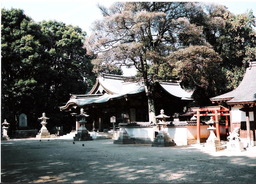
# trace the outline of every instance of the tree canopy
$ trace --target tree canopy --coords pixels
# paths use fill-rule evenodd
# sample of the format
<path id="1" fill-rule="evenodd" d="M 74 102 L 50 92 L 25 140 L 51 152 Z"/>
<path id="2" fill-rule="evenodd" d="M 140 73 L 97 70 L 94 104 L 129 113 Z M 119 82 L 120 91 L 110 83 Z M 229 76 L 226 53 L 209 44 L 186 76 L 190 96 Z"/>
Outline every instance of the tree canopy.
<path id="1" fill-rule="evenodd" d="M 30 17 L 26 16 L 22 10 L 18 9 L 12 9 L 10 10 L 2 9 L 2 20 L 1 25 L 2 35 L 1 39 L 2 59 L 2 119 L 7 118 L 11 123 L 21 113 L 26 113 L 31 121 L 35 122 L 42 112 L 46 112 L 48 116 L 52 116 L 51 120 L 57 124 L 64 120 L 63 115 L 61 115 L 58 107 L 66 102 L 66 100 L 70 97 L 70 93 L 85 93 L 87 89 L 94 81 L 94 75 L 92 72 L 91 58 L 86 54 L 86 50 L 82 47 L 86 34 L 80 28 L 65 24 L 61 22 L 53 21 L 45 21 L 38 23 L 34 22 Z"/>
<path id="2" fill-rule="evenodd" d="M 200 105 L 206 105 L 209 101 L 209 97 L 228 91 L 236 87 L 243 74 L 246 62 L 255 59 L 255 18 L 252 12 L 239 15 L 235 15 L 228 11 L 226 7 L 219 5 L 208 4 L 189 2 L 129 2 L 125 3 L 116 3 L 108 9 L 100 6 L 104 18 L 94 23 L 94 33 L 86 41 L 85 45 L 91 53 L 97 54 L 96 62 L 98 65 L 113 64 L 129 66 L 133 64 L 144 79 L 145 87 L 148 88 L 150 95 L 150 80 L 167 80 L 173 78 L 180 78 L 185 87 L 194 88 L 195 92 L 194 96 L 203 94 L 205 100 L 197 103 Z M 232 77 L 234 69 L 240 77 Z M 188 70 L 196 68 L 196 72 Z M 225 86 L 222 81 L 226 82 Z"/>

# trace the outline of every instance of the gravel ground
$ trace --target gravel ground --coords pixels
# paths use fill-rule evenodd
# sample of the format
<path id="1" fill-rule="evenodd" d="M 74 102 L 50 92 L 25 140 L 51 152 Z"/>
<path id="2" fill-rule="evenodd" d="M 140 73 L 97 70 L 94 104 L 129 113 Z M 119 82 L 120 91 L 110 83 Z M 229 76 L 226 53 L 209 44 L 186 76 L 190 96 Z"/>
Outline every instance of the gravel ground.
<path id="1" fill-rule="evenodd" d="M 196 145 L 180 147 L 152 147 L 149 145 L 121 145 L 113 144 L 113 140 L 109 139 L 107 140 L 79 141 L 74 143 L 70 140 L 13 140 L 1 142 L 1 168 L 1 178 L 2 182 L 27 183 L 58 183 L 56 182 L 65 183 L 256 183 L 256 147 L 251 148 L 250 150 L 239 153 L 231 153 L 227 151 L 221 151 L 214 153 L 207 153 L 201 145 Z"/>

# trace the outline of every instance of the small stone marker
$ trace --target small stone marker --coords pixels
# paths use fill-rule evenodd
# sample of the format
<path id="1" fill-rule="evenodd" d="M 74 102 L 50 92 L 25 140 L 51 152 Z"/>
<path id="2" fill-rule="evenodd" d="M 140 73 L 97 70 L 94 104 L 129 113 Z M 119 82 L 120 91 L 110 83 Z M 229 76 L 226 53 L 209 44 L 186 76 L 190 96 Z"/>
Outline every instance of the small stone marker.
<path id="1" fill-rule="evenodd" d="M 27 127 L 27 115 L 23 113 L 19 115 L 19 127 Z"/>

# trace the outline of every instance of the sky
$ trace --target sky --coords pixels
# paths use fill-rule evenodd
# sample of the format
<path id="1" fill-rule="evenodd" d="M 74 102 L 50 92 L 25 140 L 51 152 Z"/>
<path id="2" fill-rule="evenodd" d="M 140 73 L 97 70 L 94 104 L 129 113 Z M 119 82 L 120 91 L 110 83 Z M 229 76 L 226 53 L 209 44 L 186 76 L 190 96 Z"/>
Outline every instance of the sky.
<path id="1" fill-rule="evenodd" d="M 32 18 L 34 21 L 39 22 L 43 20 L 55 20 L 63 22 L 67 24 L 70 24 L 74 26 L 78 26 L 84 30 L 89 35 L 91 31 L 90 28 L 93 22 L 98 19 L 102 18 L 101 12 L 97 6 L 99 4 L 109 7 L 116 0 L 1 0 L 1 8 L 8 8 L 6 9 L 15 8 L 19 8 L 24 10 L 25 14 Z M 247 0 L 241 1 L 232 1 L 226 0 L 224 1 L 216 0 L 213 2 L 227 6 L 230 11 L 236 14 L 244 13 L 251 9 L 253 10 L 256 16 L 256 1 L 251 1 Z M 206 2 L 212 2 L 210 1 L 203 1 Z"/>
<path id="2" fill-rule="evenodd" d="M 102 17 L 101 13 L 97 5 L 99 4 L 104 6 L 109 7 L 116 1 L 114 0 L 1 0 L 1 8 L 11 9 L 12 8 L 16 8 L 23 9 L 25 14 L 33 19 L 34 21 L 39 22 L 45 20 L 54 20 L 63 22 L 74 26 L 78 26 L 86 32 L 88 36 L 92 33 L 90 28 L 95 20 L 101 19 Z M 253 10 L 255 17 L 256 15 L 256 0 L 243 0 L 245 1 L 237 0 L 227 0 L 223 1 L 219 0 L 212 1 L 200 0 L 206 2 L 212 2 L 223 5 L 227 6 L 229 10 L 233 13 L 238 14 L 245 13 L 250 10 Z M 124 0 L 117 0 L 120 1 L 126 1 Z M 160 0 L 165 1 L 167 0 Z"/>

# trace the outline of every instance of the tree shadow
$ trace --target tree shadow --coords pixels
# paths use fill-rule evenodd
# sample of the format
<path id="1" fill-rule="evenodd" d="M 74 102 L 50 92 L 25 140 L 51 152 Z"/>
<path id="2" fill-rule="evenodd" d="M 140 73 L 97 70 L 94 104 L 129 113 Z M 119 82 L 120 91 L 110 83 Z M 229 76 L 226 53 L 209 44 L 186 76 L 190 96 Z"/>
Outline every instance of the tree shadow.
<path id="1" fill-rule="evenodd" d="M 111 144 L 111 140 L 97 140 L 99 141 L 77 142 L 73 144 L 69 141 L 52 141 L 48 142 L 18 141 L 10 141 L 14 144 L 4 144 L 2 141 L 2 182 L 15 182 L 19 183 L 23 182 L 32 183 L 130 183 L 251 183 L 255 182 L 256 174 L 256 157 L 238 156 L 221 156 L 209 154 L 193 147 L 158 147 L 131 145 L 121 145 Z"/>

